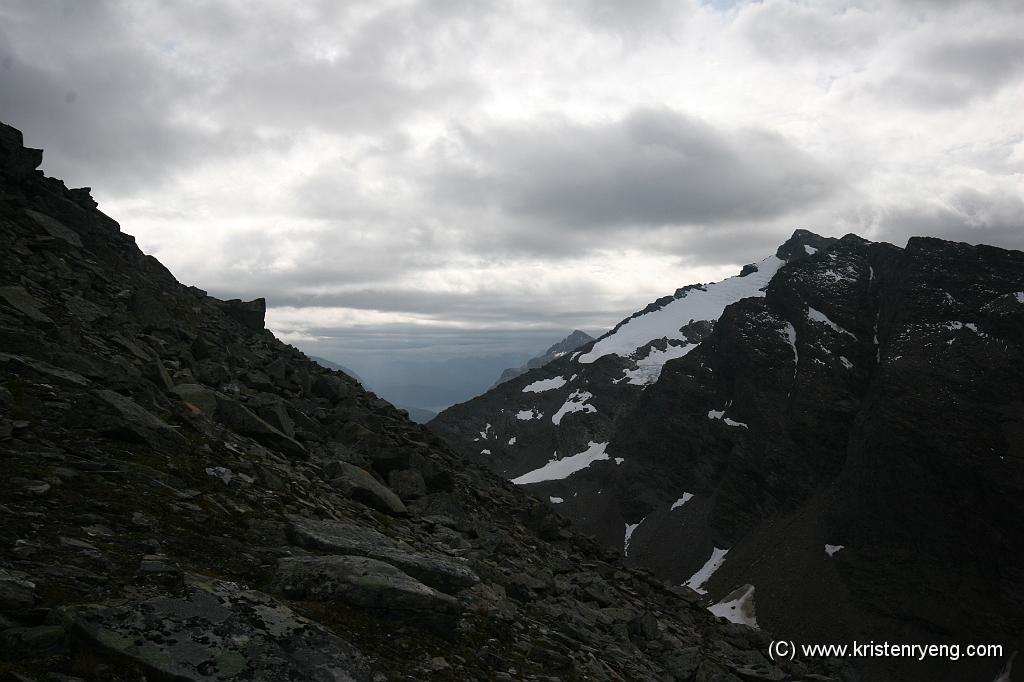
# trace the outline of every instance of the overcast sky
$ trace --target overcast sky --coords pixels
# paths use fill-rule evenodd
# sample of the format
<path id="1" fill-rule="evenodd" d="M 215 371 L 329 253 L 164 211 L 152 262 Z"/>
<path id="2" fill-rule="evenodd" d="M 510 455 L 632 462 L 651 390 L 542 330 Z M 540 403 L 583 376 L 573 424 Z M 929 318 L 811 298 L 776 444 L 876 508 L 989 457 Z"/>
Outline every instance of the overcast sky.
<path id="1" fill-rule="evenodd" d="M 267 297 L 270 324 L 283 338 L 358 366 L 389 352 L 428 355 L 538 351 L 574 327 L 599 332 L 649 301 L 687 283 L 719 279 L 768 254 L 798 226 L 834 236 L 849 232 L 902 245 L 914 233 L 1024 249 L 1024 2 L 878 1 L 517 0 L 142 2 L 7 0 L 0 7 L 0 119 L 25 131 L 27 144 L 45 149 L 44 170 L 73 186 L 91 185 L 100 206 L 184 281 L 225 297 Z"/>

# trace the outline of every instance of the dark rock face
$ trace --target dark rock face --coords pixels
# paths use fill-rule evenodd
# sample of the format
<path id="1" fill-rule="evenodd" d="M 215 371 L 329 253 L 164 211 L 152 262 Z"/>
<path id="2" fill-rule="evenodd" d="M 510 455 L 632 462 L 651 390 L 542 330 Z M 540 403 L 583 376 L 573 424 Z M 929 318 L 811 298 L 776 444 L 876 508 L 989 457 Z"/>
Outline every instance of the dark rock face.
<path id="1" fill-rule="evenodd" d="M 222 302 L 179 282 L 153 258 L 146 256 L 88 197 L 34 171 L 39 154 L 21 148 L 20 133 L 0 127 L 0 486 L 0 678 L 113 681 L 141 680 L 588 679 L 669 680 L 728 679 L 761 665 L 789 676 L 842 674 L 842 664 L 767 662 L 765 637 L 722 626 L 684 589 L 675 589 L 604 554 L 595 542 L 574 532 L 542 503 L 482 468 L 467 464 L 436 436 L 343 374 L 316 364 L 263 329 L 263 303 Z"/>
<path id="2" fill-rule="evenodd" d="M 475 460 L 514 480 L 557 457 L 582 452 L 588 442 L 604 442 L 603 457 L 571 474 L 519 478 L 581 527 L 658 575 L 709 593 L 707 600 L 723 613 L 756 612 L 756 622 L 775 636 L 800 641 L 1000 642 L 1008 654 L 1024 647 L 1024 551 L 1016 540 L 1024 534 L 1024 253 L 915 237 L 902 249 L 849 235 L 836 241 L 799 230 L 775 255 L 784 262 L 759 295 L 734 301 L 688 352 L 665 363 L 654 381 L 639 389 L 626 389 L 637 355 L 607 354 L 588 364 L 572 357 L 443 413 L 431 424 Z M 1006 661 L 993 658 L 967 661 L 856 660 L 866 679 L 948 680 L 993 678 Z M 578 409 L 552 424 L 552 410 L 563 410 L 574 392 L 597 412 Z M 523 389 L 542 378 L 557 378 L 565 384 L 534 395 Z M 670 313 L 677 298 L 648 307 L 648 313 Z M 649 348 L 671 348 L 672 338 L 648 343 Z"/>

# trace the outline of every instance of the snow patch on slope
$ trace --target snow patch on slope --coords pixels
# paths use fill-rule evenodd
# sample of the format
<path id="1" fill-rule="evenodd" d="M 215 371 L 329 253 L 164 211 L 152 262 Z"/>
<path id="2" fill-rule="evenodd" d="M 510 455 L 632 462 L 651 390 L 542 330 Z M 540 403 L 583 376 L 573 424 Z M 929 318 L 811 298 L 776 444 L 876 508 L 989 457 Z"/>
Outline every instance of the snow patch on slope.
<path id="1" fill-rule="evenodd" d="M 543 417 L 543 413 L 536 410 L 522 410 L 516 413 L 516 419 L 524 421 L 534 419 L 538 419 Z"/>
<path id="2" fill-rule="evenodd" d="M 576 390 L 568 397 L 566 401 L 552 417 L 551 420 L 553 424 L 559 425 L 562 418 L 567 414 L 575 412 L 595 413 L 597 408 L 585 402 L 594 396 L 587 391 Z"/>
<path id="3" fill-rule="evenodd" d="M 535 381 L 523 388 L 521 392 L 533 392 L 538 393 L 559 388 L 565 385 L 568 381 L 563 377 L 562 376 Z"/>
<path id="4" fill-rule="evenodd" d="M 629 544 L 632 536 L 635 531 L 644 521 L 647 517 L 643 517 L 640 521 L 634 524 L 625 523 L 623 556 L 628 557 Z"/>
<path id="5" fill-rule="evenodd" d="M 755 590 L 754 586 L 748 584 L 738 588 L 725 597 L 722 601 L 708 608 L 715 616 L 722 617 L 731 622 L 754 628 L 758 628 L 755 615 L 754 594 Z"/>
<path id="6" fill-rule="evenodd" d="M 665 363 L 669 360 L 685 356 L 699 344 L 686 344 L 679 346 L 669 345 L 666 350 L 652 349 L 643 359 L 637 360 L 637 367 L 631 370 L 627 369 L 624 373 L 624 379 L 628 380 L 628 384 L 644 386 L 655 383 L 658 379 Z"/>
<path id="7" fill-rule="evenodd" d="M 541 467 L 511 480 L 511 482 L 517 485 L 564 479 L 576 472 L 585 468 L 595 461 L 607 460 L 609 456 L 606 452 L 607 442 L 599 443 L 591 441 L 587 449 L 582 452 L 559 459 L 556 457 Z"/>
<path id="8" fill-rule="evenodd" d="M 808 307 L 807 316 L 813 321 L 827 325 L 835 331 L 842 334 L 848 335 L 856 340 L 857 337 L 852 333 L 836 324 L 832 321 L 823 313 L 811 307 Z"/>
<path id="9" fill-rule="evenodd" d="M 843 549 L 844 549 L 844 545 L 837 545 L 825 544 L 824 549 L 825 553 L 830 557 L 834 556 L 834 554 Z"/>
<path id="10" fill-rule="evenodd" d="M 681 498 L 675 501 L 670 507 L 670 511 L 682 506 L 687 502 L 695 496 L 689 492 L 684 492 Z"/>
<path id="11" fill-rule="evenodd" d="M 757 263 L 758 270 L 744 277 L 735 276 L 719 282 L 685 292 L 682 297 L 671 302 L 658 310 L 627 320 L 613 333 L 597 341 L 589 352 L 576 358 L 579 363 L 591 363 L 604 355 L 615 354 L 625 357 L 629 356 L 652 340 L 664 338 L 681 340 L 685 338 L 679 328 L 693 320 L 717 320 L 727 306 L 743 298 L 764 296 L 763 288 L 785 262 L 774 255 Z"/>
<path id="12" fill-rule="evenodd" d="M 712 420 L 721 420 L 728 425 L 737 427 L 748 428 L 747 424 L 735 421 L 730 418 L 724 416 L 725 412 L 716 410 L 709 410 L 707 414 L 708 418 Z"/>
<path id="13" fill-rule="evenodd" d="M 715 547 L 710 557 L 702 567 L 686 581 L 685 586 L 689 587 L 700 594 L 707 594 L 707 590 L 704 587 L 718 568 L 722 565 L 729 550 Z"/>

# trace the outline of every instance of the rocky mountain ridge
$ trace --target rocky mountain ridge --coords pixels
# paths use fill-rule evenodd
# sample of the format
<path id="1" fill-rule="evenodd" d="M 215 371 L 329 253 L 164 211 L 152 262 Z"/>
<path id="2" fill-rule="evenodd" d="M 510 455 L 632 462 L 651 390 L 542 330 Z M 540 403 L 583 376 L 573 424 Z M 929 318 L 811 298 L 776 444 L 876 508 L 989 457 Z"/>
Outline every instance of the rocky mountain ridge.
<path id="1" fill-rule="evenodd" d="M 753 680 L 852 679 L 840 661 L 770 662 L 766 635 L 717 620 L 697 604 L 697 595 L 626 566 L 572 529 L 544 504 L 487 471 L 464 463 L 443 441 L 342 373 L 321 367 L 264 329 L 265 301 L 222 301 L 182 284 L 97 208 L 87 188 L 71 189 L 37 171 L 42 152 L 24 147 L 20 131 L 0 125 L 0 416 L 0 680 L 23 682 L 178 680 Z"/>
<path id="2" fill-rule="evenodd" d="M 1016 541 L 1024 529 L 1024 253 L 915 237 L 903 249 L 850 235 L 834 240 L 799 229 L 777 252 L 725 282 L 684 287 L 626 319 L 593 344 L 442 413 L 430 425 L 469 458 L 535 492 L 601 543 L 621 550 L 627 562 L 704 593 L 713 612 L 796 641 L 1000 642 L 1007 652 L 1002 660 L 905 662 L 890 659 L 854 661 L 867 680 L 993 680 L 1012 652 L 1024 648 L 1024 554 Z"/>
<path id="3" fill-rule="evenodd" d="M 515 368 L 508 368 L 504 370 L 495 385 L 496 386 L 525 373 L 532 369 L 538 368 L 569 353 L 594 340 L 589 334 L 580 330 L 575 330 L 560 341 L 552 345 L 542 354 L 530 359 L 522 366 Z"/>

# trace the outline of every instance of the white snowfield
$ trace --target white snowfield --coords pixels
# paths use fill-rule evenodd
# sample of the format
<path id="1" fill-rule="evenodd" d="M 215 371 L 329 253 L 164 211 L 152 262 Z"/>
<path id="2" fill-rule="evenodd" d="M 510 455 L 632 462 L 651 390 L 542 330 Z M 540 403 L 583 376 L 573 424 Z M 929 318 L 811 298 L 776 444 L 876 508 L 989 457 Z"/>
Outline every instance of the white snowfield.
<path id="1" fill-rule="evenodd" d="M 591 363 L 604 355 L 613 354 L 629 356 L 652 340 L 661 338 L 683 340 L 683 334 L 678 329 L 692 321 L 717 320 L 728 305 L 747 297 L 763 297 L 765 292 L 761 291 L 785 262 L 774 255 L 757 262 L 758 271 L 743 277 L 735 276 L 719 282 L 709 284 L 701 289 L 694 289 L 660 309 L 629 320 L 622 325 L 616 332 L 597 341 L 589 352 L 578 357 L 577 361 L 581 363 Z"/>
<path id="2" fill-rule="evenodd" d="M 692 576 L 686 581 L 685 585 L 700 594 L 707 594 L 707 590 L 704 587 L 718 568 L 722 565 L 729 550 L 715 547 L 710 557 L 704 565 Z"/>
<path id="3" fill-rule="evenodd" d="M 557 377 L 535 381 L 523 388 L 521 392 L 533 392 L 538 393 L 559 388 L 565 385 L 568 381 L 563 377 Z"/>
<path id="4" fill-rule="evenodd" d="M 538 419 L 543 417 L 543 413 L 535 410 L 522 410 L 516 413 L 516 419 L 524 421 L 534 419 Z"/>
<path id="5" fill-rule="evenodd" d="M 839 545 L 825 544 L 824 549 L 825 553 L 830 557 L 834 556 L 834 554 L 843 549 L 844 549 L 844 545 Z"/>
<path id="6" fill-rule="evenodd" d="M 695 496 L 689 492 L 684 492 L 681 498 L 675 501 L 670 507 L 670 511 L 682 506 L 687 502 Z"/>
<path id="7" fill-rule="evenodd" d="M 836 324 L 823 313 L 811 307 L 808 307 L 807 315 L 810 320 L 827 325 L 835 331 L 842 334 L 848 335 L 856 340 L 857 338 L 854 334 Z"/>
<path id="8" fill-rule="evenodd" d="M 623 556 L 628 557 L 629 546 L 631 538 L 636 529 L 643 523 L 646 518 L 646 515 L 638 522 L 634 524 L 625 523 Z"/>
<path id="9" fill-rule="evenodd" d="M 725 597 L 722 601 L 707 609 L 716 616 L 724 618 L 731 622 L 758 629 L 755 612 L 754 597 L 755 589 L 753 585 L 746 584 L 738 588 Z"/>
<path id="10" fill-rule="evenodd" d="M 665 351 L 653 349 L 643 358 L 637 360 L 637 369 L 625 370 L 624 377 L 630 384 L 644 386 L 655 383 L 660 376 L 661 369 L 668 360 L 684 356 L 699 345 L 697 344 L 687 344 L 679 346 L 669 345 Z"/>
<path id="11" fill-rule="evenodd" d="M 551 420 L 553 424 L 559 425 L 562 418 L 567 414 L 575 412 L 596 413 L 596 407 L 585 402 L 593 397 L 591 393 L 587 391 L 576 390 L 568 397 L 566 401 L 552 417 Z"/>
<path id="12" fill-rule="evenodd" d="M 607 443 L 598 443 L 591 441 L 587 449 L 582 452 L 559 459 L 555 458 L 539 468 L 511 480 L 511 482 L 517 485 L 564 479 L 576 472 L 585 468 L 595 461 L 608 459 L 609 455 L 605 451 Z"/>

